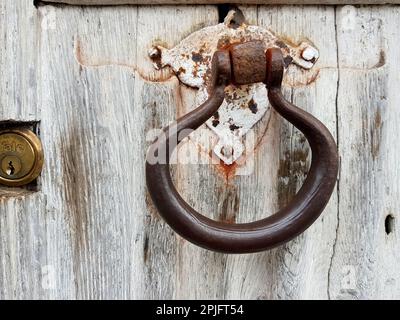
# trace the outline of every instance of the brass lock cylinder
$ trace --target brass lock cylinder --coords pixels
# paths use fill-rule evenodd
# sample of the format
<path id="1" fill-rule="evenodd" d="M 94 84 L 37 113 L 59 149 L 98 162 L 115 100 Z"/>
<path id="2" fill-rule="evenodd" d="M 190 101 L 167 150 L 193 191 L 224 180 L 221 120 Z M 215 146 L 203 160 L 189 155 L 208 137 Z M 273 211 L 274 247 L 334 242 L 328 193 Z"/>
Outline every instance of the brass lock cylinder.
<path id="1" fill-rule="evenodd" d="M 13 187 L 25 185 L 37 178 L 42 170 L 44 158 L 42 145 L 38 137 L 31 131 L 27 129 L 8 129 L 0 131 L 0 184 Z"/>

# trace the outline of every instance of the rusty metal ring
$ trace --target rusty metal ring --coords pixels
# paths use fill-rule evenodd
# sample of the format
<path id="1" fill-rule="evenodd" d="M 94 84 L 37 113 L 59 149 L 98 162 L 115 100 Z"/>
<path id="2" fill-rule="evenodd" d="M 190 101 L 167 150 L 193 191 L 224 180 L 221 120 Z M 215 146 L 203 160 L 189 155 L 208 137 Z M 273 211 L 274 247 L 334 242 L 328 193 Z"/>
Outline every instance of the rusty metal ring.
<path id="1" fill-rule="evenodd" d="M 272 48 L 267 50 L 266 57 L 266 77 L 265 82 L 268 89 L 268 97 L 272 106 L 277 112 L 301 131 L 308 141 L 312 152 L 312 160 L 310 169 L 302 187 L 289 204 L 274 214 L 264 219 L 249 223 L 237 224 L 215 221 L 200 214 L 187 204 L 178 193 L 172 182 L 169 167 L 169 157 L 175 146 L 170 146 L 171 141 L 180 142 L 187 134 L 179 135 L 186 129 L 196 129 L 215 113 L 224 99 L 224 87 L 232 81 L 230 53 L 226 51 L 218 51 L 214 54 L 212 66 L 213 75 L 209 98 L 201 106 L 177 120 L 177 123 L 164 129 L 164 134 L 159 136 L 157 140 L 149 149 L 146 162 L 146 174 L 147 186 L 152 199 L 160 214 L 171 227 L 180 235 L 195 244 L 214 251 L 229 253 L 247 253 L 265 250 L 287 242 L 307 229 L 319 216 L 326 206 L 333 191 L 337 176 L 338 168 L 338 156 L 336 144 L 328 129 L 318 120 L 308 113 L 285 100 L 281 92 L 281 84 L 283 75 L 284 65 L 281 50 Z M 150 155 L 166 153 L 166 163 L 151 163 Z"/>

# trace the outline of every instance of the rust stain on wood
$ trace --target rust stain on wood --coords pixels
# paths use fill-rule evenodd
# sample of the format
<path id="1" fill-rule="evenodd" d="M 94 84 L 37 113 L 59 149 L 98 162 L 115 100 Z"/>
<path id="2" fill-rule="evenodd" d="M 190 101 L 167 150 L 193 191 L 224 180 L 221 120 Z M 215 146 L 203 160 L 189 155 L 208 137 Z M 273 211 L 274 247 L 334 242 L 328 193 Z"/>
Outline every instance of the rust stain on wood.
<path id="1" fill-rule="evenodd" d="M 236 170 L 238 166 L 236 162 L 230 165 L 228 165 L 220 161 L 220 163 L 216 165 L 217 172 L 218 172 L 225 178 L 225 182 L 227 182 L 231 179 L 234 178 Z M 214 151 L 210 151 L 211 154 Z"/>

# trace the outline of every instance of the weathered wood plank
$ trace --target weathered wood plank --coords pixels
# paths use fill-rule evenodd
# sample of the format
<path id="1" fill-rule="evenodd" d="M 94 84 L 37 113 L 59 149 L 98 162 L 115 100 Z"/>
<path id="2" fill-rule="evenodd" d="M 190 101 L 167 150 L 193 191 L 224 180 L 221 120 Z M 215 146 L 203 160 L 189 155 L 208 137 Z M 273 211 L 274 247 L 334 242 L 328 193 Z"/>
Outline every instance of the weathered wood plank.
<path id="1" fill-rule="evenodd" d="M 235 272 L 231 272 L 229 298 L 238 298 L 244 296 L 255 298 L 280 299 L 319 299 L 326 298 L 327 274 L 334 234 L 334 222 L 336 218 L 336 194 L 331 199 L 321 218 L 302 235 L 290 243 L 265 253 L 243 257 L 231 257 L 232 262 L 228 270 L 234 268 Z M 335 136 L 336 117 L 335 102 L 336 85 L 334 80 L 337 76 L 335 69 L 321 69 L 325 66 L 336 66 L 336 55 L 333 44 L 335 43 L 334 20 L 334 12 L 332 8 L 320 7 L 284 7 L 258 7 L 257 18 L 258 24 L 269 27 L 281 36 L 296 42 L 306 38 L 311 39 L 321 51 L 321 59 L 312 71 L 306 72 L 294 66 L 286 76 L 285 85 L 285 94 L 288 99 L 315 115 L 324 122 Z M 268 129 L 265 133 L 265 142 L 257 147 L 255 171 L 249 181 L 243 180 L 239 184 L 241 199 L 247 199 L 239 209 L 239 215 L 243 214 L 247 221 L 271 214 L 290 200 L 301 185 L 309 166 L 310 156 L 309 149 L 301 134 L 275 113 L 273 113 Z M 325 44 L 330 43 L 330 50 Z M 264 184 L 267 188 L 263 189 Z"/>
<path id="2" fill-rule="evenodd" d="M 48 162 L 51 168 L 47 191 L 52 198 L 59 214 L 63 214 L 72 240 L 73 281 L 76 287 L 76 298 L 112 299 L 117 298 L 172 298 L 174 293 L 176 236 L 158 216 L 146 198 L 144 162 L 147 145 L 146 136 L 150 129 L 156 129 L 166 125 L 175 118 L 178 82 L 175 77 L 158 84 L 141 78 L 145 73 L 148 62 L 147 51 L 155 40 L 162 39 L 173 45 L 200 24 L 217 21 L 217 9 L 205 7 L 163 8 L 161 12 L 152 7 L 114 7 L 85 9 L 78 7 L 40 7 L 40 12 L 54 15 L 55 25 L 43 32 L 41 39 L 41 59 L 43 81 L 42 104 L 45 110 L 42 122 L 44 142 L 50 152 Z"/>
<path id="3" fill-rule="evenodd" d="M 136 172 L 128 169 L 139 163 L 132 153 L 134 149 L 125 147 L 122 154 L 114 151 L 117 145 L 133 146 L 134 136 L 139 133 L 134 123 L 134 97 L 128 92 L 134 92 L 135 76 L 128 68 L 110 65 L 109 57 L 115 57 L 116 64 L 120 63 L 121 51 L 129 53 L 135 59 L 136 46 L 125 41 L 130 34 L 135 39 L 137 20 L 136 7 L 129 11 L 119 8 L 100 10 L 85 10 L 81 8 L 58 8 L 48 6 L 38 9 L 43 19 L 48 21 L 46 28 L 41 30 L 40 52 L 42 81 L 41 104 L 43 109 L 42 128 L 43 143 L 47 152 L 47 166 L 49 170 L 43 189 L 57 214 L 62 217 L 66 228 L 65 232 L 70 238 L 68 259 L 72 264 L 72 269 L 66 281 L 67 287 L 72 286 L 74 299 L 128 298 L 130 294 L 131 269 L 122 266 L 131 265 L 132 242 L 137 236 L 133 215 L 126 212 L 137 211 L 137 201 L 125 201 L 125 197 L 138 197 L 138 191 L 135 187 Z M 114 42 L 119 44 L 118 49 L 110 44 Z M 57 259 L 62 252 L 58 252 L 53 258 Z M 121 188 L 126 184 L 133 188 Z M 124 96 L 123 102 L 117 98 Z M 97 53 L 104 52 L 105 57 Z"/>
<path id="4" fill-rule="evenodd" d="M 399 172 L 400 143 L 398 137 L 400 118 L 400 93 L 398 88 L 400 69 L 399 61 L 400 51 L 400 8 L 382 8 L 364 7 L 350 10 L 337 8 L 338 51 L 339 57 L 338 127 L 341 168 L 339 187 L 339 221 L 330 278 L 330 298 L 335 299 L 391 299 L 400 297 L 400 275 L 397 264 L 400 259 L 398 221 L 400 208 Z M 394 219 L 385 229 L 385 219 Z"/>
<path id="5" fill-rule="evenodd" d="M 0 194 L 0 299 L 23 299 L 50 298 L 56 295 L 61 298 L 73 297 L 70 290 L 62 281 L 63 277 L 68 277 L 70 263 L 68 252 L 68 235 L 64 233 L 65 229 L 63 219 L 53 210 L 45 192 L 37 192 L 16 188 L 1 187 Z M 40 27 L 40 20 L 36 10 L 30 1 L 19 1 L 5 0 L 0 2 L 0 121 L 10 120 L 26 122 L 41 120 L 41 108 L 39 104 L 40 78 L 37 44 L 41 35 L 36 32 Z M 53 283 L 55 268 L 63 271 L 63 275 L 57 279 L 62 289 L 56 293 Z M 49 168 L 46 163 L 44 171 L 38 182 L 38 189 L 41 190 L 43 182 L 47 181 L 46 172 Z"/>
<path id="6" fill-rule="evenodd" d="M 393 4 L 400 3 L 400 0 L 232 0 L 228 1 L 224 0 L 50 0 L 43 2 L 63 3 L 77 5 L 121 5 L 125 4 L 146 5 L 160 5 L 199 4 L 222 4 L 226 3 L 237 4 L 247 4 L 274 5 L 279 4 L 288 5 L 292 4 L 305 5 L 348 5 L 365 4 L 369 5 L 376 4 Z"/>
<path id="7" fill-rule="evenodd" d="M 303 235 L 285 246 L 261 254 L 232 256 L 210 252 L 197 247 L 185 241 L 179 242 L 179 256 L 178 289 L 177 298 L 241 298 L 245 297 L 253 299 L 312 298 L 327 298 L 328 272 L 335 233 L 337 206 L 335 194 L 322 218 Z M 300 134 L 271 111 L 255 128 L 256 148 L 253 166 L 249 166 L 250 171 L 244 175 L 235 175 L 239 168 L 216 165 L 204 165 L 194 164 L 178 166 L 176 181 L 178 188 L 185 200 L 200 212 L 215 219 L 239 222 L 252 221 L 270 215 L 288 202 L 300 186 L 308 169 L 310 156 L 308 148 Z M 323 56 L 316 66 L 316 70 L 305 72 L 293 67 L 286 81 L 286 94 L 288 98 L 316 115 L 329 126 L 334 135 L 336 131 L 336 104 L 337 72 L 335 68 L 337 63 L 337 55 L 335 47 L 325 45 L 335 43 L 335 16 L 333 8 L 316 7 L 312 8 L 260 8 L 248 6 L 241 8 L 249 22 L 269 26 L 279 34 L 296 41 L 302 40 L 298 36 L 300 30 L 303 37 L 308 37 L 313 40 L 316 46 L 322 48 Z M 184 91 L 183 114 L 195 107 L 188 96 L 190 88 Z M 198 148 L 192 144 L 185 151 L 190 154 L 198 154 Z M 302 17 L 293 23 L 293 17 Z"/>
<path id="8" fill-rule="evenodd" d="M 170 48 L 193 31 L 208 25 L 214 25 L 218 19 L 218 14 L 215 7 L 186 7 L 180 8 L 172 6 L 163 8 L 163 13 L 160 17 L 159 7 L 139 7 L 138 32 L 137 44 L 138 48 L 138 66 L 146 79 L 150 73 L 152 79 L 158 78 L 159 82 L 154 83 L 141 80 L 135 90 L 136 103 L 140 111 L 136 114 L 138 123 L 143 122 L 141 138 L 141 147 L 136 151 L 140 156 L 140 160 L 142 192 L 141 199 L 143 207 L 144 217 L 141 233 L 144 240 L 141 247 L 143 259 L 142 269 L 138 275 L 143 283 L 143 291 L 135 293 L 143 298 L 158 299 L 163 297 L 172 298 L 176 297 L 179 284 L 179 274 L 178 251 L 180 239 L 160 217 L 151 202 L 144 185 L 145 178 L 144 173 L 144 161 L 147 148 L 155 136 L 150 133 L 155 129 L 159 130 L 176 119 L 182 107 L 182 99 L 181 86 L 175 75 L 170 78 L 165 74 L 154 74 L 154 69 L 147 55 L 149 47 L 156 42 L 164 42 Z"/>
<path id="9" fill-rule="evenodd" d="M 0 8 L 0 120 L 40 121 L 40 135 L 44 146 L 46 162 L 36 193 L 2 188 L 0 198 L 0 298 L 132 299 L 201 298 L 285 299 L 400 298 L 400 275 L 395 265 L 399 259 L 397 222 L 399 207 L 398 160 L 400 149 L 396 140 L 400 119 L 398 108 L 400 97 L 396 85 L 399 81 L 400 29 L 400 9 L 396 7 L 347 7 L 335 9 L 331 6 L 241 6 L 249 22 L 270 27 L 278 34 L 295 42 L 308 37 L 319 49 L 322 57 L 311 71 L 304 71 L 292 66 L 285 78 L 285 97 L 319 117 L 339 139 L 341 173 L 338 188 L 320 219 L 302 235 L 284 246 L 259 254 L 230 256 L 206 251 L 181 239 L 159 217 L 145 193 L 144 160 L 152 129 L 158 129 L 195 107 L 194 100 L 195 90 L 182 86 L 169 71 L 154 72 L 147 55 L 148 46 L 161 40 L 170 47 L 195 30 L 218 21 L 217 6 L 137 6 L 106 7 L 40 6 L 37 11 L 30 1 L 2 0 Z M 303 181 L 310 159 L 309 149 L 301 135 L 272 111 L 254 128 L 257 143 L 252 170 L 246 175 L 234 175 L 240 169 L 207 164 L 179 165 L 173 167 L 175 182 L 183 197 L 198 210 L 213 218 L 240 222 L 254 220 L 270 214 L 289 201 Z M 185 147 L 193 154 L 199 154 L 198 147 L 189 143 Z M 391 224 L 384 222 L 389 214 L 393 217 Z"/>
<path id="10" fill-rule="evenodd" d="M 0 86 L 0 116 L 1 120 L 6 120 L 11 119 L 25 121 L 36 121 L 41 117 L 37 108 L 37 78 L 38 74 L 36 69 L 37 61 L 37 56 L 36 43 L 40 36 L 31 32 L 38 27 L 38 19 L 35 8 L 26 1 L 0 1 L 0 30 L 1 34 L 0 49 Z"/>
<path id="11" fill-rule="evenodd" d="M 40 180 L 40 191 L 15 198 L 16 192 L 7 188 L 2 200 L 0 219 L 1 284 L 0 298 L 149 298 L 172 297 L 174 288 L 174 241 L 175 235 L 158 218 L 148 211 L 145 194 L 144 164 L 147 132 L 158 116 L 163 126 L 174 118 L 176 93 L 179 84 L 175 77 L 161 84 L 148 83 L 139 77 L 144 71 L 137 68 L 138 62 L 144 68 L 148 45 L 158 38 L 165 39 L 172 45 L 198 27 L 217 20 L 217 8 L 207 7 L 164 8 L 162 16 L 152 7 L 102 8 L 97 10 L 74 7 L 62 8 L 43 6 L 37 11 L 30 1 L 19 2 L 3 1 L 1 11 L 5 15 L 0 28 L 3 39 L 8 39 L 1 48 L 1 64 L 9 68 L 1 68 L 1 104 L 2 120 L 41 121 L 41 136 L 45 152 L 46 164 Z M 138 29 L 144 36 L 137 36 Z M 177 15 L 180 23 L 176 24 Z"/>

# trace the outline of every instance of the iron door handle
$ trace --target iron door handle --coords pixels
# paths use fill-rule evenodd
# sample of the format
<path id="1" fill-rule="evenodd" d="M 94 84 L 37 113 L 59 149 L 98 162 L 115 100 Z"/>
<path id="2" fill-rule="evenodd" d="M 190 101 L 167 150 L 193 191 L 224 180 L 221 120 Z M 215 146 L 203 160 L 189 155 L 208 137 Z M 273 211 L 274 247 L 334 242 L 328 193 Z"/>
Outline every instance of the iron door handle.
<path id="1" fill-rule="evenodd" d="M 271 48 L 266 51 L 262 48 L 261 58 L 259 48 L 254 47 L 255 43 L 248 43 L 247 52 L 245 47 L 238 51 L 230 49 L 215 51 L 212 61 L 212 72 L 209 98 L 196 109 L 177 120 L 176 124 L 165 128 L 163 132 L 149 149 L 146 161 L 146 180 L 149 193 L 161 216 L 178 234 L 195 244 L 207 249 L 227 253 L 250 253 L 269 249 L 289 241 L 307 229 L 319 216 L 327 204 L 335 186 L 338 169 L 338 156 L 336 144 L 328 129 L 317 119 L 310 114 L 287 101 L 283 96 L 281 89 L 284 67 L 281 49 Z M 249 223 L 233 224 L 212 220 L 197 212 L 182 199 L 173 184 L 169 169 L 169 159 L 175 146 L 170 147 L 173 140 L 179 144 L 185 136 L 186 129 L 195 130 L 216 112 L 224 99 L 224 88 L 233 81 L 237 83 L 264 82 L 268 89 L 268 98 L 273 108 L 282 116 L 302 132 L 308 141 L 312 152 L 312 159 L 310 169 L 302 187 L 288 205 L 269 217 Z M 149 156 L 162 153 L 166 155 L 166 163 L 151 163 Z"/>

